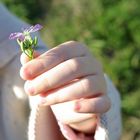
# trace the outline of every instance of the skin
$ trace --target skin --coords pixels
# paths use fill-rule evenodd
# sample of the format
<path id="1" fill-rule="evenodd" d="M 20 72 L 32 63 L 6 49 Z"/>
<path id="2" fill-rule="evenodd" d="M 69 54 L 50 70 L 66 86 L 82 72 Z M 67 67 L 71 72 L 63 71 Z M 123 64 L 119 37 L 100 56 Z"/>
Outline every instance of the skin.
<path id="1" fill-rule="evenodd" d="M 94 133 L 98 120 L 99 115 L 106 112 L 110 107 L 110 101 L 108 97 L 106 92 L 107 90 L 102 67 L 99 61 L 95 57 L 91 55 L 89 51 L 85 45 L 81 43 L 73 41 L 69 41 L 62 44 L 40 55 L 37 51 L 34 54 L 36 58 L 30 61 L 25 54 L 21 54 L 21 60 L 22 66 L 20 70 L 20 75 L 25 81 L 26 79 L 25 86 L 25 90 L 28 95 L 33 96 L 39 95 L 41 105 L 47 108 L 50 106 L 52 111 L 56 118 L 78 131 L 86 133 Z M 48 119 L 49 115 L 45 118 Z M 66 114 L 69 113 L 69 115 Z"/>

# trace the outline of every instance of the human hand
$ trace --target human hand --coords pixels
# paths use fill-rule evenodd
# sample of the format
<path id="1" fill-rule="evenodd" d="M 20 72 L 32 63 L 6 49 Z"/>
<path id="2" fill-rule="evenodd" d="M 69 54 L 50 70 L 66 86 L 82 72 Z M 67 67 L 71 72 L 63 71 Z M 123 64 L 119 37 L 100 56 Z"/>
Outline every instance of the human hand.
<path id="1" fill-rule="evenodd" d="M 101 114 L 105 112 L 109 109 L 110 105 L 109 99 L 106 93 L 106 86 L 102 69 L 101 65 L 89 52 L 85 45 L 77 42 L 71 41 L 72 42 L 67 42 L 56 47 L 28 62 L 26 55 L 22 55 L 21 60 L 22 64 L 24 63 L 21 69 L 20 74 L 23 79 L 27 80 L 25 84 L 25 90 L 28 94 L 33 96 L 38 94 L 44 97 L 42 99 L 42 104 L 47 105 L 51 105 L 54 112 L 57 118 L 63 122 L 69 124 L 76 123 L 91 118 L 97 114 Z"/>

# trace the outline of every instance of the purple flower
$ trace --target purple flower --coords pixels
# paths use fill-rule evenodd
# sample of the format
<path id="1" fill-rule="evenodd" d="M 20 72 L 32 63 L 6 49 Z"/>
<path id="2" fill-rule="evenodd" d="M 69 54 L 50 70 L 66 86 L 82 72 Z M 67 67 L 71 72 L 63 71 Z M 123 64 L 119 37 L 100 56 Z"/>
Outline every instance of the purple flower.
<path id="1" fill-rule="evenodd" d="M 11 33 L 9 37 L 10 40 L 14 39 L 18 39 L 23 42 L 24 41 L 26 36 L 29 36 L 30 33 L 35 32 L 41 29 L 43 28 L 41 27 L 44 27 L 39 24 L 34 25 L 36 26 L 32 26 L 24 29 L 23 32 L 19 32 Z"/>
<path id="2" fill-rule="evenodd" d="M 11 33 L 9 37 L 10 40 L 15 39 L 19 39 L 20 41 L 24 41 L 25 37 L 25 35 L 24 34 L 20 32 L 15 32 L 17 33 Z"/>
<path id="3" fill-rule="evenodd" d="M 24 32 L 30 33 L 35 32 L 41 29 L 43 28 L 41 27 L 44 27 L 39 24 L 34 25 L 36 26 L 32 26 L 28 28 L 24 29 L 23 33 Z"/>

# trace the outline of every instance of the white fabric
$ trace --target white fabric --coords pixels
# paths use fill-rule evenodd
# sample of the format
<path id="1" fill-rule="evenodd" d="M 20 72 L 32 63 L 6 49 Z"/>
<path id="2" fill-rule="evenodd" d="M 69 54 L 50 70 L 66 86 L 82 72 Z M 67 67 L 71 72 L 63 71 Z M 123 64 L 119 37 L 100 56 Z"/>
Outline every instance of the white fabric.
<path id="1" fill-rule="evenodd" d="M 105 75 L 106 80 L 107 82 L 108 96 L 110 97 L 111 101 L 111 106 L 110 110 L 106 113 L 107 123 L 107 127 L 109 134 L 109 140 L 119 140 L 121 135 L 122 129 L 121 111 L 121 104 L 120 95 L 116 88 L 115 87 L 110 79 Z"/>

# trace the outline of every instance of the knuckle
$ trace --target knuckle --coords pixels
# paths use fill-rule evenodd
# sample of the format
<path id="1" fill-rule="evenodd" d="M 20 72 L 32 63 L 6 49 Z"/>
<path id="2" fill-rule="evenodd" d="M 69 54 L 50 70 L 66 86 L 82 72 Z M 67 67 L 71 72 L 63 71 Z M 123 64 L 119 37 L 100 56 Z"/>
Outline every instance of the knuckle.
<path id="1" fill-rule="evenodd" d="M 79 71 L 80 67 L 80 64 L 78 59 L 70 59 L 67 64 L 69 65 L 70 70 L 74 73 L 78 71 Z"/>
<path id="2" fill-rule="evenodd" d="M 82 88 L 85 93 L 91 92 L 91 89 L 93 92 L 93 83 L 91 79 L 92 78 L 84 78 L 86 79 L 81 80 L 81 84 Z"/>
<path id="3" fill-rule="evenodd" d="M 47 56 L 48 57 L 49 57 L 54 60 L 61 61 L 65 60 L 65 56 L 66 57 L 64 52 L 63 54 L 63 50 L 58 48 L 59 47 L 56 47 L 50 51 L 46 54 Z"/>
<path id="4" fill-rule="evenodd" d="M 86 48 L 87 48 L 85 44 L 77 41 L 71 40 L 72 41 L 67 42 L 71 44 L 71 46 L 78 46 L 85 50 Z M 86 51 L 87 51 L 88 50 L 86 50 Z"/>
<path id="5" fill-rule="evenodd" d="M 42 87 L 47 90 L 53 89 L 51 88 L 53 87 L 51 82 L 48 77 L 47 79 L 46 77 L 45 82 L 45 86 Z M 41 82 L 40 82 L 41 84 L 43 83 Z"/>
<path id="6" fill-rule="evenodd" d="M 96 75 L 94 76 L 95 75 L 91 76 L 87 76 L 87 77 L 82 79 L 81 82 L 81 86 L 84 92 L 86 93 L 90 93 L 91 95 L 91 93 L 95 95 L 98 94 L 104 94 L 102 95 L 106 94 L 107 90 L 106 83 L 103 77 L 104 76 L 98 76 L 98 79 Z"/>
<path id="7" fill-rule="evenodd" d="M 58 48 L 60 47 L 56 47 L 46 52 L 43 56 L 45 55 L 45 57 L 51 58 L 53 60 L 61 61 L 65 60 L 65 52 L 64 54 L 63 49 Z"/>
<path id="8" fill-rule="evenodd" d="M 38 64 L 39 64 L 38 68 L 41 70 L 47 69 L 46 68 L 47 66 L 45 60 L 43 59 L 41 59 Z"/>
<path id="9" fill-rule="evenodd" d="M 67 60 L 67 56 L 63 49 L 60 50 L 55 52 L 54 50 L 54 55 L 53 53 L 55 60 L 59 60 L 61 62 Z"/>

